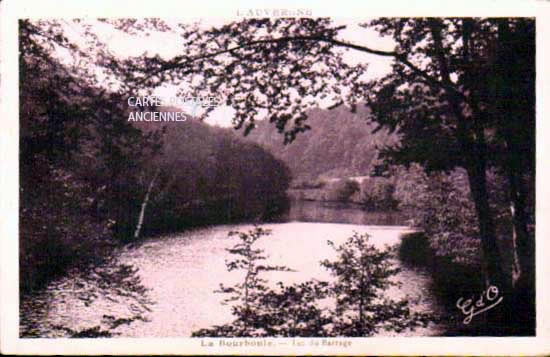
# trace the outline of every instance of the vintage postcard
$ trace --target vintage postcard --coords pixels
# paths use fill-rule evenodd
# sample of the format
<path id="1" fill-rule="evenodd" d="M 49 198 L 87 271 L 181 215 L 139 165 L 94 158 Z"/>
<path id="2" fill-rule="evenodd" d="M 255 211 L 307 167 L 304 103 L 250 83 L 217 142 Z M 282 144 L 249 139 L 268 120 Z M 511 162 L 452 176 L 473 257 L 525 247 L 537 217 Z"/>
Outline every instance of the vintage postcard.
<path id="1" fill-rule="evenodd" d="M 456 3 L 385 1 L 382 5 L 362 2 L 301 3 L 137 1 L 111 2 L 48 1 L 1 2 L 2 176 L 0 347 L 2 353 L 27 354 L 333 355 L 540 355 L 550 353 L 548 274 L 548 163 L 546 159 L 548 127 L 543 118 L 547 112 L 549 4 L 543 1 L 481 1 Z"/>

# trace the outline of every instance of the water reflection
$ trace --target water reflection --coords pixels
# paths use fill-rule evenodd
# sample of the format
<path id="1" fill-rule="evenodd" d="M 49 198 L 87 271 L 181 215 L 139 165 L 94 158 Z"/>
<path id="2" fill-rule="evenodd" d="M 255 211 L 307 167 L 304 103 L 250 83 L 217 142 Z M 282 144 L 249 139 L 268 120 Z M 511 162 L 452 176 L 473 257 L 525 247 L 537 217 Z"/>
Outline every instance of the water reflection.
<path id="1" fill-rule="evenodd" d="M 387 226 L 406 226 L 406 217 L 403 213 L 394 211 L 386 212 L 369 212 L 362 210 L 360 205 L 349 203 L 311 201 L 301 200 L 297 200 L 292 202 L 291 208 L 285 220 L 289 221 L 310 222 L 344 223 L 357 224 Z"/>
<path id="2" fill-rule="evenodd" d="M 30 296 L 21 297 L 20 331 L 21 337 L 110 337 L 118 335 L 114 330 L 121 325 L 128 325 L 135 321 L 148 321 L 146 316 L 151 310 L 150 306 L 154 303 L 148 296 L 149 289 L 143 285 L 137 268 L 132 265 L 122 263 L 118 260 L 108 259 L 103 265 L 85 268 L 74 269 L 63 278 L 50 283 L 44 291 Z"/>
<path id="3" fill-rule="evenodd" d="M 86 274 L 74 273 L 49 285 L 45 291 L 31 298 L 24 298 L 21 307 L 21 335 L 25 337 L 85 337 L 89 336 L 160 337 L 187 337 L 199 329 L 227 323 L 233 320 L 230 306 L 221 304 L 225 296 L 213 293 L 222 284 L 229 286 L 242 280 L 238 272 L 227 272 L 225 262 L 230 256 L 226 250 L 236 242 L 226 235 L 231 230 L 248 231 L 251 225 L 225 225 L 192 230 L 179 234 L 147 240 L 138 246 L 124 249 L 117 255 L 117 263 L 107 268 L 107 272 L 95 271 Z M 305 220 L 353 221 L 357 224 L 295 222 L 264 225 L 274 233 L 258 242 L 258 248 L 264 249 L 269 256 L 268 264 L 292 267 L 295 272 L 270 272 L 264 276 L 274 285 L 280 280 L 289 285 L 313 279 L 328 280 L 332 277 L 319 263 L 320 259 L 334 259 L 334 252 L 326 243 L 328 239 L 340 244 L 355 232 L 371 234 L 374 246 L 381 247 L 398 244 L 400 235 L 411 231 L 407 226 L 390 226 L 398 217 L 372 216 L 362 211 L 342 210 L 306 203 L 293 208 L 289 218 Z M 439 307 L 428 291 L 430 276 L 405 268 L 395 277 L 402 285 L 401 289 L 394 287 L 388 291 L 388 296 L 397 300 L 406 296 L 419 300 L 413 306 L 414 311 L 437 312 Z M 404 335 L 438 335 L 442 326 L 432 325 L 427 328 L 399 334 Z M 366 219 L 385 226 L 365 225 Z"/>

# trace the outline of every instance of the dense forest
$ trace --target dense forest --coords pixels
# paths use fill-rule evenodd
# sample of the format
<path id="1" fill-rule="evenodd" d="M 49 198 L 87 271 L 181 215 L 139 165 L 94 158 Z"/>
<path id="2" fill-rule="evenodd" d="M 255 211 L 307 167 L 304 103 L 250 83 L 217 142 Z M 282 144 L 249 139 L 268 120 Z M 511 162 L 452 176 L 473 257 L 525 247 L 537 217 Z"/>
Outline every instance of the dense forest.
<path id="1" fill-rule="evenodd" d="M 336 178 L 369 175 L 379 163 L 378 154 L 381 148 L 391 145 L 397 141 L 397 136 L 384 130 L 373 133 L 377 124 L 370 122 L 370 111 L 363 105 L 358 107 L 356 112 L 352 113 L 348 107 L 340 106 L 331 110 L 317 108 L 309 110 L 307 122 L 311 129 L 298 136 L 291 145 L 284 145 L 283 137 L 277 133 L 277 129 L 267 121 L 260 121 L 256 123 L 256 128 L 250 132 L 247 138 L 262 145 L 289 166 L 296 181 L 312 181 L 323 178 Z"/>
<path id="2" fill-rule="evenodd" d="M 194 119 L 176 123 L 134 123 L 127 120 L 130 111 L 125 97 L 100 87 L 91 80 L 86 81 L 56 59 L 41 44 L 52 33 L 27 21 L 20 22 L 20 204 L 20 290 L 26 291 L 36 288 L 75 265 L 99 264 L 115 246 L 147 236 L 183 229 L 198 225 L 246 220 L 256 221 L 274 218 L 286 209 L 286 190 L 290 177 L 285 165 L 257 145 L 245 142 L 228 129 L 214 128 Z M 155 108 L 164 111 L 176 108 Z"/>
<path id="3" fill-rule="evenodd" d="M 286 191 L 290 180 L 290 172 L 286 165 L 257 144 L 246 142 L 230 129 L 213 127 L 194 119 L 190 119 L 183 123 L 165 123 L 163 137 L 162 156 L 155 165 L 160 172 L 164 173 L 158 180 L 151 200 L 150 211 L 145 220 L 145 232 L 151 234 L 184 229 L 191 226 L 247 220 L 260 221 L 275 219 L 287 209 Z M 156 126 L 157 123 L 139 123 L 143 125 Z M 160 108 L 160 110 L 178 110 L 175 108 Z"/>
<path id="4" fill-rule="evenodd" d="M 62 27 L 55 21 L 20 22 L 21 184 L 20 236 L 22 289 L 32 288 L 47 277 L 79 262 L 94 261 L 113 245 L 198 224 L 273 218 L 284 209 L 291 173 L 296 177 L 295 186 L 323 186 L 319 178 L 369 176 L 365 181 L 343 180 L 335 199 L 346 201 L 360 191 L 362 202 L 371 209 L 399 209 L 411 212 L 411 224 L 421 230 L 423 235 L 405 239 L 414 258 L 422 240 L 433 259 L 432 269 L 439 270 L 439 290 L 462 294 L 495 287 L 507 298 L 500 308 L 489 315 L 480 334 L 534 334 L 535 322 L 535 20 L 527 18 L 378 18 L 359 25 L 394 41 L 394 50 L 383 51 L 341 40 L 340 30 L 329 18 L 246 19 L 208 28 L 182 24 L 173 29 L 161 20 L 97 20 L 129 35 L 147 31 L 178 32 L 185 50 L 169 59 L 144 55 L 120 59 L 110 56 L 96 35 L 84 30 L 96 53 L 90 56 L 64 36 Z M 159 126 L 157 131 L 127 122 L 126 95 L 134 90 L 150 91 L 167 83 L 188 88 L 193 96 L 223 95 L 224 104 L 235 112 L 231 122 L 251 138 L 246 141 L 225 130 L 208 127 L 192 119 L 180 125 Z M 53 44 L 78 55 L 120 81 L 119 90 L 106 90 L 94 74 L 76 66 L 70 70 L 53 56 Z M 369 63 L 352 64 L 343 60 L 345 50 L 392 58 L 392 71 L 374 80 L 363 80 Z M 330 96 L 334 110 L 319 110 L 319 103 Z M 204 120 L 212 107 L 199 116 Z"/>

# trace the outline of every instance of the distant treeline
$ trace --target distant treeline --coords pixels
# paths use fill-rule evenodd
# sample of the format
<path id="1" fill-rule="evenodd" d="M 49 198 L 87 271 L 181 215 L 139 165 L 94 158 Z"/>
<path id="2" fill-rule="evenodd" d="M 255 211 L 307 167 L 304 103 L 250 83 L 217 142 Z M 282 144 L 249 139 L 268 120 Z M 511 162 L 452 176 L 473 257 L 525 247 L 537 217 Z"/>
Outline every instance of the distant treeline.
<path id="1" fill-rule="evenodd" d="M 256 127 L 247 137 L 251 141 L 261 144 L 290 167 L 294 180 L 293 185 L 331 178 L 340 178 L 367 175 L 374 170 L 381 161 L 378 156 L 381 148 L 399 141 L 396 134 L 389 134 L 386 129 L 373 132 L 377 126 L 370 120 L 370 110 L 361 104 L 353 114 L 348 107 L 340 106 L 331 110 L 317 108 L 309 111 L 307 122 L 311 129 L 302 134 L 298 135 L 293 143 L 289 145 L 284 145 L 282 135 L 278 133 L 278 129 L 268 121 L 259 121 L 255 123 Z"/>
<path id="2" fill-rule="evenodd" d="M 213 128 L 194 120 L 178 123 L 134 123 L 127 120 L 130 110 L 123 94 L 106 91 L 84 74 L 76 75 L 54 58 L 39 41 L 48 41 L 48 33 L 27 21 L 20 21 L 20 289 L 24 292 L 38 288 L 50 279 L 77 265 L 82 268 L 99 264 L 107 258 L 113 247 L 146 235 L 181 230 L 194 225 L 244 220 L 263 220 L 273 218 L 288 205 L 285 194 L 290 178 L 287 167 L 257 145 L 243 142 L 228 129 Z"/>
<path id="3" fill-rule="evenodd" d="M 398 176 L 384 177 L 377 176 L 383 163 L 379 156 L 381 149 L 398 141 L 397 135 L 389 134 L 387 130 L 375 131 L 376 125 L 371 120 L 371 111 L 364 105 L 359 105 L 354 113 L 348 107 L 342 106 L 329 110 L 317 108 L 309 111 L 307 122 L 311 129 L 297 136 L 292 145 L 284 145 L 283 136 L 277 133 L 277 128 L 266 121 L 257 122 L 256 127 L 247 138 L 252 141 L 260 144 L 288 165 L 291 170 L 293 179 L 290 192 L 291 198 L 306 200 L 349 202 L 362 205 L 366 211 L 393 211 L 397 209 L 398 201 L 394 195 Z"/>
<path id="4" fill-rule="evenodd" d="M 393 211 L 397 210 L 399 202 L 395 196 L 395 186 L 396 177 L 387 177 L 365 176 L 358 178 L 347 178 L 328 180 L 319 179 L 312 181 L 295 181 L 289 191 L 289 195 L 292 199 L 314 201 L 353 203 L 361 206 L 364 210 L 372 212 L 376 211 L 381 212 Z"/>

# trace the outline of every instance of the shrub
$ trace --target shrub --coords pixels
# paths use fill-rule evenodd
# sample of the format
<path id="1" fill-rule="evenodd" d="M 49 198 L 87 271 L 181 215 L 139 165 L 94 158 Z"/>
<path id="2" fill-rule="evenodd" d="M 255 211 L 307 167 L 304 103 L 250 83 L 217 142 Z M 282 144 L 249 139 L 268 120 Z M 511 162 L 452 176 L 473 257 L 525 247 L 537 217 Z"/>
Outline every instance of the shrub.
<path id="1" fill-rule="evenodd" d="M 221 336 L 244 337 L 258 337 L 274 335 L 287 335 L 292 329 L 288 325 L 287 319 L 291 316 L 297 316 L 294 306 L 302 306 L 312 299 L 305 296 L 308 292 L 299 287 L 292 290 L 283 288 L 283 292 L 274 292 L 268 288 L 266 280 L 260 277 L 260 272 L 271 271 L 289 271 L 287 267 L 265 265 L 259 263 L 266 259 L 262 249 L 253 249 L 254 243 L 263 236 L 269 235 L 270 231 L 257 226 L 247 233 L 230 231 L 229 236 L 237 236 L 240 240 L 232 247 L 226 250 L 236 257 L 232 260 L 226 262 L 227 271 L 244 270 L 245 276 L 243 281 L 228 288 L 220 283 L 220 289 L 215 292 L 230 294 L 224 303 L 233 303 L 232 312 L 236 318 L 232 323 L 207 329 L 202 329 L 193 333 L 193 336 Z M 303 321 L 296 321 L 296 325 Z M 315 311 L 315 306 L 310 307 Z M 288 314 L 291 310 L 294 314 Z"/>
<path id="2" fill-rule="evenodd" d="M 392 254 L 389 246 L 384 250 L 379 250 L 368 242 L 369 234 L 360 235 L 355 233 L 345 243 L 337 247 L 329 240 L 329 245 L 333 247 L 337 254 L 337 260 L 333 261 L 325 260 L 320 263 L 328 269 L 335 278 L 334 282 L 328 284 L 328 295 L 334 297 L 336 301 L 336 309 L 330 313 L 334 327 L 330 333 L 331 336 L 370 336 L 382 329 L 399 332 L 409 328 L 414 328 L 421 325 L 427 325 L 430 317 L 425 314 L 410 312 L 409 303 L 407 299 L 393 300 L 384 296 L 386 291 L 389 287 L 399 285 L 390 278 L 399 272 L 399 268 L 394 267 L 390 261 Z"/>
<path id="3" fill-rule="evenodd" d="M 410 214 L 414 225 L 422 229 L 428 238 L 431 247 L 437 256 L 445 256 L 457 263 L 480 267 L 481 246 L 477 230 L 477 219 L 474 204 L 471 198 L 466 173 L 462 170 L 456 170 L 448 174 L 438 173 L 427 175 L 417 167 L 413 167 L 402 175 L 403 179 L 396 187 L 396 195 L 400 201 L 399 205 L 400 209 Z"/>
<path id="4" fill-rule="evenodd" d="M 347 179 L 342 181 L 338 182 L 335 188 L 335 197 L 337 201 L 344 202 L 349 201 L 352 195 L 359 191 L 360 191 L 360 186 L 358 182 L 350 179 Z"/>
<path id="5" fill-rule="evenodd" d="M 231 232 L 230 235 L 239 235 L 240 241 L 228 251 L 237 256 L 235 260 L 227 262 L 227 270 L 244 270 L 245 276 L 244 281 L 231 287 L 220 286 L 219 292 L 231 295 L 224 301 L 234 303 L 232 310 L 235 320 L 231 323 L 194 332 L 192 336 L 274 337 L 369 336 L 382 329 L 396 331 L 427 324 L 431 318 L 426 314 L 410 312 L 408 300 L 392 300 L 384 296 L 387 288 L 398 284 L 389 279 L 400 271 L 390 263 L 391 252 L 389 248 L 381 251 L 368 243 L 369 236 L 356 233 L 343 244 L 337 247 L 330 240 L 328 244 L 335 249 L 338 258 L 333 261 L 325 260 L 320 263 L 336 278 L 331 282 L 312 280 L 286 287 L 282 282 L 278 282 L 279 289 L 269 289 L 266 281 L 258 276 L 262 271 L 277 270 L 290 271 L 287 267 L 274 266 L 259 264 L 265 257 L 261 249 L 253 249 L 252 245 L 263 235 L 268 235 L 269 231 L 256 227 L 247 233 Z M 321 308 L 320 300 L 328 299 L 333 302 L 334 307 Z"/>
<path id="6" fill-rule="evenodd" d="M 395 186 L 390 179 L 382 177 L 370 177 L 362 182 L 361 187 L 361 200 L 366 210 L 373 211 L 385 211 L 397 209 L 398 203 L 396 199 L 394 198 Z"/>
<path id="7" fill-rule="evenodd" d="M 433 249 L 431 248 L 428 240 L 424 233 L 420 232 L 411 233 L 405 234 L 401 237 L 401 241 L 398 248 L 398 254 L 401 261 L 406 264 L 417 267 L 428 267 L 433 259 L 434 255 Z"/>

